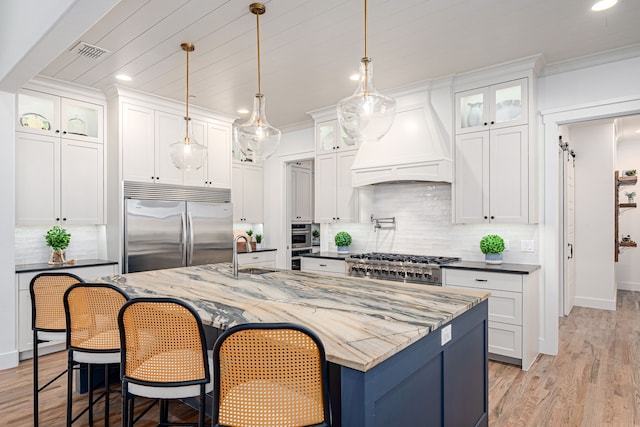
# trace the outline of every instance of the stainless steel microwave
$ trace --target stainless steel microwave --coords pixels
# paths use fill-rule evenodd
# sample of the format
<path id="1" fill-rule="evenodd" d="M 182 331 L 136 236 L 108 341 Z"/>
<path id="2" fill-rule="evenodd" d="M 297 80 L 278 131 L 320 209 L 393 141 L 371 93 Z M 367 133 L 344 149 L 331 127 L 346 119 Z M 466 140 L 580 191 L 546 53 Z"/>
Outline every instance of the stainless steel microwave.
<path id="1" fill-rule="evenodd" d="M 311 224 L 291 224 L 291 248 L 309 248 L 312 246 L 311 241 Z"/>

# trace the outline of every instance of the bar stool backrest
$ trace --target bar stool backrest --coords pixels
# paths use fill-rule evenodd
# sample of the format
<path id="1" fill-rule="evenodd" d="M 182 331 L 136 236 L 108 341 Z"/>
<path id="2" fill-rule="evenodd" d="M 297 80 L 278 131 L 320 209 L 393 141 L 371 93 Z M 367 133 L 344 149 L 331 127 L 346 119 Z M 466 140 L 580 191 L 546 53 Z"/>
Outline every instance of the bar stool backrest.
<path id="1" fill-rule="evenodd" d="M 245 324 L 234 327 L 224 332 L 218 339 L 214 347 L 214 401 L 213 426 L 329 426 L 331 421 L 328 387 L 328 380 L 324 348 L 319 338 L 311 331 L 299 325 L 283 323 L 268 324 Z"/>
<path id="2" fill-rule="evenodd" d="M 94 283 L 81 283 L 72 286 L 65 292 L 64 301 L 68 328 L 67 333 L 68 348 L 75 350 L 102 352 L 109 352 L 120 351 L 120 340 L 117 320 L 119 311 L 129 298 L 122 290 L 110 284 Z"/>
<path id="3" fill-rule="evenodd" d="M 63 300 L 64 292 L 73 284 L 85 282 L 79 277 L 70 273 L 52 273 L 49 272 L 36 275 L 30 282 L 30 289 L 32 309 L 32 329 L 51 332 L 64 332 L 66 328 L 65 310 Z"/>

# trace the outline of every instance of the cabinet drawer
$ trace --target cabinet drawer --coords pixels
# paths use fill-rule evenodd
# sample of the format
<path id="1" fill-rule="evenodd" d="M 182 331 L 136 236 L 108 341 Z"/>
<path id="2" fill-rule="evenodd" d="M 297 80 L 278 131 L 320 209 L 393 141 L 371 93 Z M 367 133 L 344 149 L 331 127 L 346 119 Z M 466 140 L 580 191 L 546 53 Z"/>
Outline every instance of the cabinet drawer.
<path id="1" fill-rule="evenodd" d="M 444 282 L 445 286 L 450 285 L 485 289 L 490 290 L 497 290 L 513 292 L 522 292 L 522 275 L 518 274 L 499 273 L 480 271 L 449 269 L 444 269 Z"/>
<path id="2" fill-rule="evenodd" d="M 523 307 L 522 306 L 522 293 L 504 291 L 490 290 L 491 294 L 488 301 L 488 319 L 491 323 L 492 321 L 506 323 L 521 326 L 522 322 Z M 446 288 L 451 288 L 473 290 L 477 288 L 447 285 Z"/>
<path id="3" fill-rule="evenodd" d="M 260 252 L 242 253 L 238 254 L 238 264 L 256 264 L 271 263 L 275 264 L 276 258 L 276 251 L 266 251 L 264 252 Z"/>
<path id="4" fill-rule="evenodd" d="M 493 322 L 489 321 L 488 328 L 488 352 L 509 357 L 520 359 L 522 358 L 522 327 L 514 325 L 497 322 Z"/>
<path id="5" fill-rule="evenodd" d="M 345 261 L 340 260 L 328 259 L 317 258 L 301 257 L 301 271 L 308 271 L 321 272 L 323 273 L 345 275 L 346 273 L 346 265 Z"/>

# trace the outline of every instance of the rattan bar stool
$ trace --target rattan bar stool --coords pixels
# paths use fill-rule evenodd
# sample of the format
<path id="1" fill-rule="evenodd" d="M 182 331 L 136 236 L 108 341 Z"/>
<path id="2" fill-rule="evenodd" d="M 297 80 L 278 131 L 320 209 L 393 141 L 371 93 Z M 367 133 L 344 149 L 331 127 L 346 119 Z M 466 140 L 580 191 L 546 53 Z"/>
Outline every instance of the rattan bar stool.
<path id="1" fill-rule="evenodd" d="M 320 340 L 312 331 L 298 325 L 284 323 L 258 324 L 242 324 L 232 328 L 221 334 L 214 346 L 214 393 L 212 425 L 216 427 L 268 426 L 330 426 L 331 418 L 328 385 L 328 376 L 324 348 Z"/>
<path id="2" fill-rule="evenodd" d="M 123 291 L 112 285 L 99 283 L 80 283 L 70 287 L 64 294 L 64 303 L 67 327 L 68 371 L 67 400 L 67 427 L 72 424 L 88 411 L 89 415 L 89 426 L 93 426 L 93 404 L 104 397 L 105 410 L 104 417 L 105 426 L 109 426 L 109 399 L 110 395 L 109 372 L 109 366 L 120 362 L 120 339 L 117 320 L 119 311 L 129 298 Z M 87 373 L 88 385 L 88 406 L 73 418 L 72 403 L 73 371 L 80 363 L 88 365 Z M 97 364 L 104 366 L 105 391 L 94 400 L 93 396 L 93 388 L 92 367 Z"/>
<path id="3" fill-rule="evenodd" d="M 134 421 L 133 402 L 135 396 L 157 399 L 160 403 L 160 426 L 175 425 L 187 425 L 204 427 L 206 394 L 214 389 L 210 379 L 211 365 L 211 358 L 207 351 L 203 325 L 197 312 L 187 304 L 179 300 L 171 298 L 135 298 L 123 306 L 118 318 L 122 345 L 121 363 L 123 427 L 131 426 L 156 403 L 151 403 Z M 168 400 L 173 399 L 185 399 L 195 397 L 199 398 L 199 423 L 168 423 Z"/>
<path id="4" fill-rule="evenodd" d="M 66 290 L 72 285 L 84 281 L 79 277 L 70 273 L 48 272 L 38 274 L 30 281 L 30 288 L 32 315 L 33 347 L 33 402 L 34 426 L 39 427 L 39 393 L 67 372 L 66 369 L 49 381 L 43 386 L 39 388 L 39 344 L 54 341 L 66 341 L 66 323 L 63 297 Z"/>

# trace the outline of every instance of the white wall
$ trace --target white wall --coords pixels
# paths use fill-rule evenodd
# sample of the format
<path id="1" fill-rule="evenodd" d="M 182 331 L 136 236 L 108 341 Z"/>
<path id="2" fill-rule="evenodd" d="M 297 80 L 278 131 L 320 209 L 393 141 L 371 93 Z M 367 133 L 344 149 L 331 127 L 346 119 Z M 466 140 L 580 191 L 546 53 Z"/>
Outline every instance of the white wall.
<path id="1" fill-rule="evenodd" d="M 15 122 L 15 95 L 0 91 L 0 124 L 0 143 L 2 147 L 2 156 L 0 156 L 0 195 L 3 207 L 0 211 L 0 272 L 0 370 L 17 365 L 18 361 L 16 326 L 16 317 L 17 297 L 15 281 L 14 252 L 14 221 L 15 203 L 14 191 L 15 185 L 14 162 L 15 152 L 14 148 Z"/>
<path id="2" fill-rule="evenodd" d="M 640 291 L 640 248 L 623 248 L 619 256 L 619 261 L 616 265 L 616 269 L 617 285 L 618 289 L 627 290 Z M 636 134 L 636 138 L 618 142 L 617 147 L 617 155 L 616 170 L 621 171 L 631 169 L 640 170 L 640 134 Z M 622 235 L 630 235 L 632 239 L 637 242 L 640 240 L 640 209 L 635 209 L 631 208 L 622 210 L 619 220 L 619 230 Z M 640 186 L 624 186 L 620 188 L 620 202 L 627 202 L 626 192 L 636 191 L 636 195 L 635 199 L 637 204 L 640 199 Z"/>
<path id="3" fill-rule="evenodd" d="M 550 354 L 556 354 L 558 350 L 558 318 L 559 286 L 561 279 L 560 256 L 558 252 L 561 235 L 561 223 L 559 217 L 559 196 L 558 127 L 564 124 L 586 120 L 640 112 L 640 63 L 640 56 L 632 59 L 613 61 L 603 65 L 589 66 L 579 70 L 553 74 L 540 78 L 538 84 L 538 97 L 542 123 L 540 135 L 541 159 L 538 172 L 544 177 L 544 183 L 541 193 L 541 203 L 543 223 L 540 231 L 541 249 L 541 263 L 543 267 L 541 343 L 541 351 Z"/>
<path id="4" fill-rule="evenodd" d="M 106 252 L 106 242 L 103 237 L 105 226 L 64 226 L 71 235 L 71 239 L 69 247 L 65 250 L 66 260 L 90 259 L 103 259 Z M 50 226 L 19 226 L 15 228 L 15 264 L 47 263 L 52 249 L 47 247 L 45 241 L 45 235 Z"/>
<path id="5" fill-rule="evenodd" d="M 286 163 L 298 160 L 311 159 L 315 157 L 314 133 L 314 126 L 310 123 L 310 127 L 283 133 L 276 153 L 264 162 L 264 240 L 266 247 L 274 247 L 278 248 L 277 257 L 277 268 L 291 268 L 287 263 L 287 245 L 289 241 L 289 222 L 286 216 L 287 196 Z"/>
<path id="6" fill-rule="evenodd" d="M 575 268 L 575 305 L 586 307 L 615 310 L 616 289 L 614 265 L 614 182 L 613 178 L 615 162 L 614 129 L 613 120 L 609 119 L 569 126 L 569 143 L 576 153 L 575 172 L 575 244 L 574 248 Z"/>

